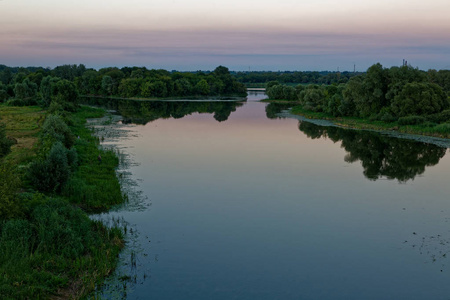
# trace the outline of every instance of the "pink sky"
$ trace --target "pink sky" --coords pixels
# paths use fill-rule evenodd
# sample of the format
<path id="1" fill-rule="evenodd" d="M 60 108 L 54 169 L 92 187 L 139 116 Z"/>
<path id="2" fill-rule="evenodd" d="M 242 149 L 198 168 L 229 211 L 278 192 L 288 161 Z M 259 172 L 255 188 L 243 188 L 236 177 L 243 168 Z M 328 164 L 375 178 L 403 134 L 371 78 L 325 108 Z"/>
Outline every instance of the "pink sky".
<path id="1" fill-rule="evenodd" d="M 152 68 L 187 70 L 212 69 L 219 65 L 225 65 L 234 70 L 353 70 L 353 64 L 361 71 L 377 61 L 386 66 L 401 64 L 403 58 L 407 59 L 412 65 L 421 69 L 450 69 L 450 17 L 450 0 L 417 1 L 413 0 L 343 1 L 319 0 L 313 2 L 286 0 L 272 1 L 260 0 L 236 1 L 193 0 L 183 1 L 105 0 L 69 2 L 65 1 L 0 0 L 0 64 L 26 66 L 31 65 L 52 67 L 62 64 L 83 63 L 89 67 L 137 65 Z"/>

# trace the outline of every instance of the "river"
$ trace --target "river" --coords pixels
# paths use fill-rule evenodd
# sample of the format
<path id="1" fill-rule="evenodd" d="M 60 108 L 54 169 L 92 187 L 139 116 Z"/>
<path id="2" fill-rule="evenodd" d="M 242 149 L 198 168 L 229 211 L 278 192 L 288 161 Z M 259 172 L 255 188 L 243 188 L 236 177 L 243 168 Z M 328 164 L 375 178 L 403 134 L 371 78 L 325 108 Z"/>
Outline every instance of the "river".
<path id="1" fill-rule="evenodd" d="M 252 92 L 245 103 L 168 103 L 130 105 L 122 104 L 117 107 L 123 116 L 122 138 L 105 138 L 104 146 L 114 145 L 128 157 L 126 172 L 132 183 L 132 203 L 96 217 L 104 219 L 120 219 L 127 224 L 128 245 L 121 255 L 119 267 L 99 293 L 106 298 L 147 299 L 434 299 L 450 299 L 450 183 L 450 156 L 447 149 L 439 146 L 385 136 L 375 133 L 320 126 L 299 120 L 279 117 L 276 113 L 283 108 L 257 101 L 265 96 L 260 92 Z"/>

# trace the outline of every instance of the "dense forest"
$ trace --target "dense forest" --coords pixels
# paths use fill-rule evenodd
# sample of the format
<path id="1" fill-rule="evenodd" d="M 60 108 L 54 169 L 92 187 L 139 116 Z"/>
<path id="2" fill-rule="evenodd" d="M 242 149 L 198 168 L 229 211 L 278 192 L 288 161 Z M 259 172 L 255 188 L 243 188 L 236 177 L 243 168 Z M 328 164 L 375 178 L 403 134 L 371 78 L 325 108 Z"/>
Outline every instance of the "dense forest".
<path id="1" fill-rule="evenodd" d="M 346 84 L 319 85 L 315 84 L 291 86 L 280 84 L 277 80 L 266 83 L 266 92 L 270 99 L 298 101 L 304 110 L 309 111 L 326 113 L 335 117 L 344 117 L 348 116 L 366 118 L 372 121 L 376 120 L 388 122 L 398 121 L 400 125 L 415 125 L 430 122 L 435 124 L 444 123 L 450 120 L 450 103 L 449 99 L 450 87 L 450 70 L 430 70 L 426 72 L 408 66 L 384 68 L 379 63 L 370 67 L 366 73 L 351 77 Z"/>
<path id="2" fill-rule="evenodd" d="M 251 72 L 239 72 L 233 73 L 237 80 L 249 86 L 263 85 L 271 81 L 276 81 L 282 84 L 292 85 L 293 84 L 327 84 L 325 85 L 346 83 L 352 77 L 363 74 L 360 72 L 353 72 L 343 71 L 345 72 L 317 71 L 280 71 L 276 72 L 260 71 L 255 71 Z"/>
<path id="3" fill-rule="evenodd" d="M 220 66 L 211 72 L 171 72 L 164 70 L 149 70 L 144 67 L 104 68 L 99 70 L 89 69 L 82 65 L 67 65 L 59 66 L 53 69 L 32 67 L 24 68 L 11 68 L 0 64 L 0 102 L 8 101 L 10 105 L 26 105 L 39 104 L 47 107 L 54 100 L 63 97 L 73 102 L 80 95 L 112 96 L 126 98 L 178 98 L 183 97 L 246 96 L 246 87 L 235 79 L 226 67 Z"/>

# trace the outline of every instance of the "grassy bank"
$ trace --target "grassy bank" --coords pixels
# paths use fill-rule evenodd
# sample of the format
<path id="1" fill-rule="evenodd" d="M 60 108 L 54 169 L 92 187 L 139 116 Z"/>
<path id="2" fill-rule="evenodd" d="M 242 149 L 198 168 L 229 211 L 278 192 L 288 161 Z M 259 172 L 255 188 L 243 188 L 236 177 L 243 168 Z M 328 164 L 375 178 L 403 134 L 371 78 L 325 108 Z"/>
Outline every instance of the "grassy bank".
<path id="1" fill-rule="evenodd" d="M 104 115 L 104 111 L 100 109 L 83 106 L 79 111 L 71 116 L 71 130 L 76 137 L 75 146 L 78 154 L 79 166 L 66 184 L 62 192 L 65 197 L 72 203 L 76 204 L 87 211 L 95 212 L 107 210 L 112 206 L 122 203 L 126 197 L 121 192 L 119 183 L 116 177 L 115 170 L 119 162 L 115 153 L 111 151 L 106 151 L 98 148 L 98 139 L 92 135 L 90 129 L 85 127 L 86 119 L 102 117 Z"/>
<path id="2" fill-rule="evenodd" d="M 296 102 L 291 102 L 283 100 L 264 100 L 264 102 L 279 103 L 292 103 L 293 107 L 291 113 L 303 116 L 307 118 L 329 120 L 342 127 L 355 129 L 378 130 L 392 130 L 404 133 L 422 135 L 444 138 L 450 138 L 450 123 L 445 123 L 437 124 L 430 121 L 426 121 L 421 124 L 413 125 L 402 125 L 399 121 L 391 122 L 387 122 L 376 120 L 374 121 L 367 119 L 352 117 L 335 117 L 332 115 L 322 112 L 315 112 L 306 110 Z"/>
<path id="3" fill-rule="evenodd" d="M 6 123 L 6 134 L 17 141 L 10 153 L 0 160 L 0 299 L 77 299 L 89 294 L 116 266 L 118 253 L 123 246 L 123 234 L 119 227 L 106 228 L 101 222 L 91 220 L 85 211 L 104 210 L 115 204 L 122 202 L 123 198 L 115 172 L 118 160 L 114 153 L 98 150 L 98 141 L 85 126 L 86 117 L 101 117 L 104 112 L 97 109 L 83 108 L 75 113 L 64 113 L 64 119 L 69 126 L 74 138 L 73 147 L 78 155 L 77 163 L 73 168 L 67 181 L 61 188 L 50 191 L 40 191 L 28 177 L 30 166 L 37 161 L 46 161 L 51 154 L 45 151 L 46 139 L 41 133 L 47 112 L 37 107 L 8 107 L 0 104 L 0 122 Z M 99 154 L 103 159 L 98 160 Z"/>

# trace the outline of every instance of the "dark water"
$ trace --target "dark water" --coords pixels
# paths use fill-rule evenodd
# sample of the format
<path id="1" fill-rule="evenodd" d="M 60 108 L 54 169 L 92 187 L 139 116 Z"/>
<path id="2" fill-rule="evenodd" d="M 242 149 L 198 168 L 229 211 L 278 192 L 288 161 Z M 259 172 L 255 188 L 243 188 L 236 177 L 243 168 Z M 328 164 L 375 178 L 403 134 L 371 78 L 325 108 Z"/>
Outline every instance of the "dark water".
<path id="1" fill-rule="evenodd" d="M 122 107 L 130 135 L 119 143 L 137 164 L 131 165 L 130 170 L 146 200 L 147 208 L 135 210 L 123 209 L 103 217 L 123 217 L 130 225 L 130 247 L 123 253 L 117 273 L 107 284 L 103 296 L 107 298 L 122 297 L 129 299 L 450 299 L 450 160 L 446 149 L 433 145 L 392 138 L 373 133 L 318 126 L 292 119 L 278 119 L 276 114 L 281 108 L 254 101 L 261 98 L 261 94 L 252 94 L 246 104 L 224 103 L 197 107 L 181 103 L 168 107 L 143 105 L 137 108 Z M 116 279 L 124 275 L 132 277 L 127 280 Z"/>

